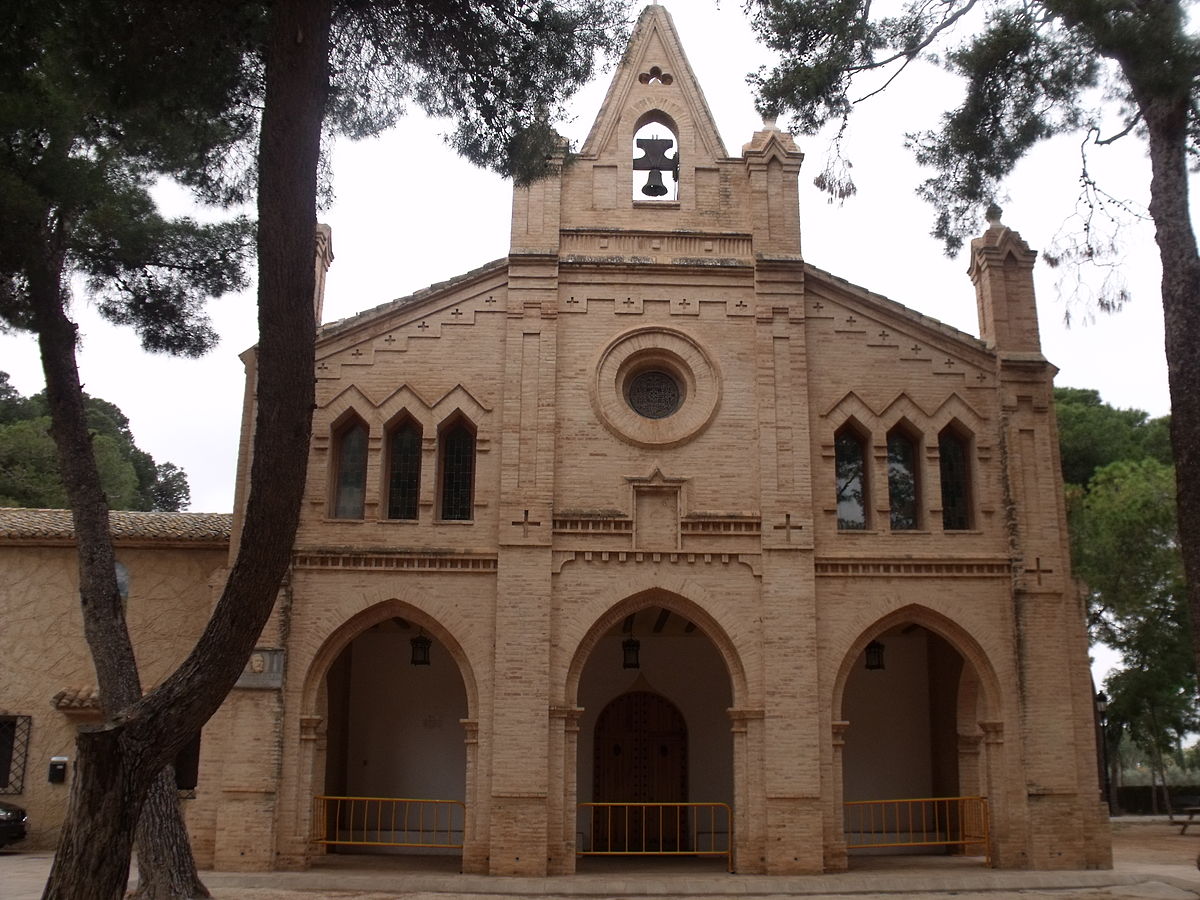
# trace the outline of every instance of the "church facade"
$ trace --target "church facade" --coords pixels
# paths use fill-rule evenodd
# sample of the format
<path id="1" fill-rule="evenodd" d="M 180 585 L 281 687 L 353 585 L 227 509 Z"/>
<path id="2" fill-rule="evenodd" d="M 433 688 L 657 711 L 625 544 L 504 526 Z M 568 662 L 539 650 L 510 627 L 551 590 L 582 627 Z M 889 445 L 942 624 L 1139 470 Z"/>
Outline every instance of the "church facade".
<path id="1" fill-rule="evenodd" d="M 580 853 L 727 853 L 736 872 L 780 874 L 842 870 L 862 845 L 934 843 L 1015 868 L 1091 868 L 1111 865 L 1106 815 L 1101 803 L 1083 606 L 1070 578 L 1050 366 L 1040 353 L 1032 275 L 1035 253 L 996 216 L 970 250 L 981 337 L 964 334 L 803 261 L 796 182 L 803 158 L 791 137 L 766 123 L 734 157 L 725 148 L 664 8 L 645 10 L 586 143 L 575 159 L 514 196 L 511 245 L 506 258 L 317 331 L 317 395 L 306 497 L 291 568 L 274 615 L 241 682 L 202 733 L 189 823 L 200 862 L 220 868 L 286 868 L 365 842 L 421 845 L 422 852 L 460 853 L 465 872 L 536 875 L 573 873 Z M 70 755 L 70 717 L 0 686 L 0 722 L 35 704 L 31 746 L 30 790 L 41 794 L 43 756 Z M 254 353 L 250 351 L 237 506 L 244 500 L 252 448 Z M 319 284 L 331 259 L 328 231 L 317 231 Z M 0 553 L 31 553 L 31 538 L 18 545 L 0 534 Z M 947 818 L 931 829 L 912 823 L 913 813 Z M 220 584 L 220 565 L 191 580 Z M 9 586 L 8 606 L 31 602 Z"/>

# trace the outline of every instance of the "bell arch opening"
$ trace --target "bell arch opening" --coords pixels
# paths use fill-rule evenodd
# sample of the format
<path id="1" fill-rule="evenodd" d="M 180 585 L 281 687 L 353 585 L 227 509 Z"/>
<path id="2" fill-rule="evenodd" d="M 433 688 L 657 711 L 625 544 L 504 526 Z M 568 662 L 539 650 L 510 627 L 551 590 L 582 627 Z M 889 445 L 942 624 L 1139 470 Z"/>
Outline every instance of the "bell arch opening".
<path id="1" fill-rule="evenodd" d="M 654 110 L 639 117 L 634 129 L 632 145 L 633 190 L 632 197 L 635 202 L 678 202 L 679 196 L 680 159 L 679 129 L 672 118 L 660 110 Z"/>

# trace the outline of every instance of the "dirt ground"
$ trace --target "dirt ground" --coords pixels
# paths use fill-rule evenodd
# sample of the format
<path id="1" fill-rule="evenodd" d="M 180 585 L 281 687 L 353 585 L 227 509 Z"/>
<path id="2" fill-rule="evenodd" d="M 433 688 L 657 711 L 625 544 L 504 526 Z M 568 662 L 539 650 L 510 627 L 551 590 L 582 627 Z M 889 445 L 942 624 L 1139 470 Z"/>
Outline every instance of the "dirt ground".
<path id="1" fill-rule="evenodd" d="M 892 858 L 893 878 L 873 864 L 858 867 L 857 874 L 876 869 L 868 879 L 855 878 L 855 865 L 846 876 L 826 876 L 803 884 L 789 880 L 760 885 L 718 873 L 703 874 L 694 882 L 679 867 L 664 867 L 640 872 L 632 877 L 580 878 L 571 886 L 540 883 L 527 895 L 542 900 L 587 900 L 628 897 L 657 900 L 700 897 L 704 900 L 850 900 L 946 900 L 949 896 L 957 900 L 1200 900 L 1200 870 L 1196 869 L 1200 845 L 1200 820 L 1184 835 L 1169 821 L 1121 819 L 1113 822 L 1114 869 L 1110 872 L 1064 873 L 1015 873 L 967 865 L 968 859 L 947 860 L 948 868 L 927 857 Z M 310 870 L 307 876 L 280 872 L 265 877 L 224 873 L 203 873 L 214 900 L 315 900 L 319 898 L 375 900 L 521 900 L 522 894 L 500 881 L 456 882 L 456 876 L 433 875 L 437 884 L 393 871 L 368 880 L 323 879 L 323 888 L 312 882 L 317 870 Z M 50 854 L 7 850 L 0 852 L 0 900 L 38 900 L 50 865 Z"/>
<path id="2" fill-rule="evenodd" d="M 1200 852 L 1200 817 L 1190 826 L 1186 834 L 1180 834 L 1180 824 L 1183 817 L 1177 817 L 1177 822 L 1173 824 L 1163 819 L 1144 823 L 1128 819 L 1114 821 L 1112 826 L 1114 867 L 1118 869 L 1128 866 L 1195 864 L 1197 856 Z"/>

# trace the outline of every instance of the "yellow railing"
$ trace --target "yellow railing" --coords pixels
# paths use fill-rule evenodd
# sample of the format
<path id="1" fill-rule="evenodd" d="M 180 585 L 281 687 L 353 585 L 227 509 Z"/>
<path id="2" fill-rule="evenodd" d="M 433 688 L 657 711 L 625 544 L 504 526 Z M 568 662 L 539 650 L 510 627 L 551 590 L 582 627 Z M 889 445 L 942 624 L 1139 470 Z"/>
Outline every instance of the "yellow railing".
<path id="1" fill-rule="evenodd" d="M 870 801 L 854 801 L 845 803 L 845 832 L 848 849 L 887 847 L 956 846 L 979 846 L 990 865 L 987 799 L 982 797 L 948 797 Z"/>
<path id="2" fill-rule="evenodd" d="M 730 805 L 723 803 L 589 803 L 579 803 L 577 845 L 577 855 L 725 856 L 728 870 L 732 872 L 732 815 Z"/>
<path id="3" fill-rule="evenodd" d="M 434 848 L 462 848 L 466 805 L 462 801 L 425 799 L 335 796 L 315 796 L 313 810 L 313 841 L 320 844 L 357 845 Z"/>

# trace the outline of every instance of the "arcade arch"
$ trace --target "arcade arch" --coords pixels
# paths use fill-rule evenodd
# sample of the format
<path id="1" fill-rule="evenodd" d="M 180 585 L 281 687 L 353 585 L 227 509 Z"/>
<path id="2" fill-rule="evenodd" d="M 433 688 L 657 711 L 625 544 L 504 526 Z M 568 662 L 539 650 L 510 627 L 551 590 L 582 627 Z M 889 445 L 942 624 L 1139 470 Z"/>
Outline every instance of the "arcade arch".
<path id="1" fill-rule="evenodd" d="M 984 733 L 998 739 L 999 683 L 980 646 L 960 627 L 928 609 L 911 605 L 872 625 L 856 640 L 844 658 L 835 686 L 833 707 L 841 738 L 838 742 L 841 801 L 846 803 L 989 796 L 989 786 L 998 782 L 991 769 L 1000 766 L 998 745 L 990 755 Z M 990 818 L 996 821 L 998 797 L 991 797 Z M 945 852 L 940 845 L 925 852 Z"/>
<path id="2" fill-rule="evenodd" d="M 577 744 L 565 761 L 568 810 L 580 803 L 578 815 L 569 817 L 580 849 L 616 852 L 638 845 L 651 852 L 693 852 L 728 838 L 728 812 L 713 831 L 713 820 L 700 820 L 709 813 L 698 808 L 683 810 L 633 810 L 618 826 L 604 825 L 603 810 L 581 804 L 602 803 L 633 804 L 676 803 L 724 804 L 734 809 L 736 757 L 745 750 L 736 744 L 729 713 L 746 688 L 742 668 L 728 635 L 697 605 L 667 591 L 649 590 L 620 602 L 599 619 L 581 641 L 568 673 L 567 696 L 578 711 Z"/>
<path id="3" fill-rule="evenodd" d="M 475 684 L 462 649 L 441 624 L 409 604 L 393 599 L 368 608 L 343 624 L 325 642 L 310 665 L 304 692 L 305 721 L 319 722 L 325 740 L 315 743 L 308 763 L 309 797 L 357 798 L 343 803 L 327 802 L 326 834 L 346 838 L 351 809 L 360 797 L 452 801 L 452 805 L 438 805 L 435 820 L 432 805 L 408 810 L 412 820 L 422 817 L 442 832 L 432 843 L 468 842 L 473 839 L 469 811 L 475 792 L 474 726 Z M 371 829 L 366 839 L 380 844 L 431 843 L 411 827 L 389 825 Z M 332 844 L 327 849 L 336 853 L 340 845 Z M 421 853 L 440 852 L 425 846 Z"/>

